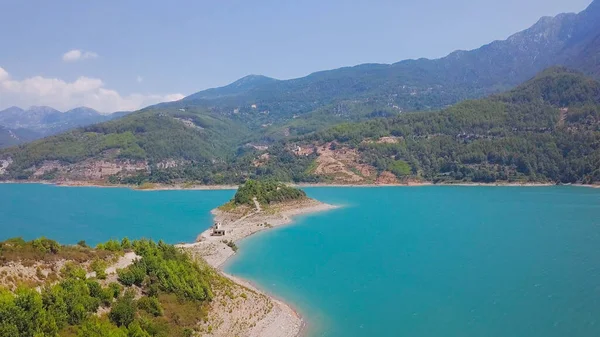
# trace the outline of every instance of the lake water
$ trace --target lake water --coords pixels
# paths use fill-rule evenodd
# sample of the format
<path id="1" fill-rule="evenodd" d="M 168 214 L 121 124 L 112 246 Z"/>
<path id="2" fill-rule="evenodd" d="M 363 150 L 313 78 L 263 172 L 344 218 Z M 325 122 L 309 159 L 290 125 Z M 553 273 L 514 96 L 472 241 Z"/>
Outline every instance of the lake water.
<path id="1" fill-rule="evenodd" d="M 600 190 L 569 187 L 439 187 L 405 188 L 308 188 L 309 195 L 322 201 L 345 206 L 338 210 L 302 217 L 294 225 L 250 237 L 241 244 L 240 254 L 228 266 L 227 271 L 248 279 L 295 305 L 309 322 L 308 336 L 358 336 L 531 337 L 600 336 Z"/>
<path id="2" fill-rule="evenodd" d="M 529 337 L 600 336 L 600 190 L 570 187 L 431 187 L 402 188 L 306 188 L 309 196 L 344 207 L 335 210 L 301 217 L 292 225 L 260 233 L 243 241 L 239 253 L 227 266 L 226 271 L 245 278 L 294 305 L 309 322 L 307 336 L 374 336 Z M 66 188 L 38 185 L 0 185 L 0 239 L 20 235 L 28 239 L 43 235 L 70 244 L 82 239 L 92 243 L 123 236 L 132 238 L 149 237 L 173 243 L 189 241 L 211 224 L 209 210 L 231 198 L 233 191 L 176 191 L 142 192 L 124 189 Z"/>
<path id="3" fill-rule="evenodd" d="M 19 236 L 29 240 L 43 235 L 67 244 L 74 244 L 81 240 L 94 244 L 113 238 L 119 239 L 126 236 L 132 239 L 144 238 L 161 239 L 168 243 L 193 242 L 197 236 L 211 225 L 212 219 L 210 211 L 233 197 L 235 190 L 199 191 L 135 191 L 127 188 L 59 187 L 49 185 L 27 184 L 0 184 L 0 239 Z"/>

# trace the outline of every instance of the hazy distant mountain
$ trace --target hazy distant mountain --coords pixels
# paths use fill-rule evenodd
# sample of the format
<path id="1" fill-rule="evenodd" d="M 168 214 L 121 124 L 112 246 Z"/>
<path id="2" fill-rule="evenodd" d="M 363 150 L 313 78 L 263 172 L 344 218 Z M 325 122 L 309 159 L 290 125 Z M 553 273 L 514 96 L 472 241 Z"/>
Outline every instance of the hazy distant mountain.
<path id="1" fill-rule="evenodd" d="M 44 124 L 43 120 L 49 116 L 61 114 L 61 112 L 52 108 L 43 106 L 34 106 L 26 110 L 24 110 L 18 107 L 13 107 L 0 111 L 0 125 L 10 128 L 17 129 L 17 128 L 38 129 Z"/>
<path id="2" fill-rule="evenodd" d="M 278 80 L 268 77 L 260 75 L 248 75 L 224 87 L 208 89 L 189 96 L 183 99 L 190 101 L 201 99 L 215 99 L 233 95 L 237 95 L 262 86 L 272 84 L 278 82 Z"/>
<path id="3" fill-rule="evenodd" d="M 3 137 L 3 138 L 12 141 L 0 142 L 0 147 L 15 145 L 25 142 L 41 138 L 75 128 L 115 119 L 125 115 L 129 112 L 121 112 L 113 114 L 102 114 L 93 109 L 85 107 L 76 108 L 65 112 L 61 112 L 50 107 L 42 106 L 33 106 L 26 110 L 16 107 L 11 107 L 4 110 L 0 111 L 0 126 L 2 126 L 5 134 L 10 136 Z M 12 135 L 10 135 L 7 130 L 12 130 Z"/>
<path id="4" fill-rule="evenodd" d="M 0 149 L 3 148 L 21 144 L 43 137 L 43 136 L 39 134 L 29 130 L 23 129 L 11 129 L 1 126 L 0 127 Z"/>

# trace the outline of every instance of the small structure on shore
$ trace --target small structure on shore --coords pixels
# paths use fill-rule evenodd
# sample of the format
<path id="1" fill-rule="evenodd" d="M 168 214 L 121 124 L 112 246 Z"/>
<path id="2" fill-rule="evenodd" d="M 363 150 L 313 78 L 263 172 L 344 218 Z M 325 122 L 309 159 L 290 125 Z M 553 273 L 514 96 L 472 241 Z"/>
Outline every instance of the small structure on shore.
<path id="1" fill-rule="evenodd" d="M 224 236 L 226 232 L 224 231 L 226 230 L 221 228 L 221 224 L 222 223 L 218 222 L 213 225 L 213 230 L 211 235 L 214 236 Z"/>

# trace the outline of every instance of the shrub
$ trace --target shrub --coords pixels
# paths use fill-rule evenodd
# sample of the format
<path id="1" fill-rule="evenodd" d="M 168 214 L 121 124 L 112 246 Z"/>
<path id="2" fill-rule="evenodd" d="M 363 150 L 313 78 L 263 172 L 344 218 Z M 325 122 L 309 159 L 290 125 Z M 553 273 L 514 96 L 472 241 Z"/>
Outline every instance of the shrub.
<path id="1" fill-rule="evenodd" d="M 404 161 L 402 160 L 397 160 L 395 161 L 389 165 L 388 169 L 398 177 L 402 177 L 410 175 L 412 173 L 412 169 L 410 165 Z"/>
<path id="2" fill-rule="evenodd" d="M 142 297 L 138 302 L 138 308 L 145 311 L 150 314 L 156 317 L 164 315 L 163 314 L 163 310 L 160 304 L 160 303 L 156 297 L 151 297 L 145 296 L 147 297 Z"/>
<path id="3" fill-rule="evenodd" d="M 87 321 L 80 327 L 77 333 L 77 337 L 128 337 L 128 334 L 122 329 L 120 329 L 112 325 L 108 322 L 96 318 Z"/>
<path id="4" fill-rule="evenodd" d="M 113 252 L 123 251 L 121 250 L 123 250 L 120 243 L 116 240 L 112 240 L 112 239 L 103 244 L 103 249 L 106 250 Z"/>
<path id="5" fill-rule="evenodd" d="M 118 281 L 125 286 L 131 286 L 134 284 L 135 280 L 135 276 L 131 270 L 127 269 L 120 269 L 118 270 L 117 271 L 118 277 Z"/>
<path id="6" fill-rule="evenodd" d="M 45 279 L 45 276 L 42 271 L 40 267 L 38 266 L 36 269 L 36 277 L 41 280 Z"/>
<path id="7" fill-rule="evenodd" d="M 236 244 L 231 239 L 230 241 L 224 240 L 223 243 L 224 243 L 229 247 L 235 252 L 237 252 L 238 248 Z"/>
<path id="8" fill-rule="evenodd" d="M 114 298 L 118 298 L 120 295 L 123 289 L 123 288 L 120 284 L 113 282 L 108 285 L 108 290 L 109 288 L 113 297 Z"/>
<path id="9" fill-rule="evenodd" d="M 103 288 L 97 281 L 91 280 L 87 280 L 88 287 L 90 292 L 90 296 L 91 296 L 100 300 L 103 306 L 108 306 L 112 303 L 113 297 L 113 293 L 112 289 L 108 288 Z"/>
<path id="10" fill-rule="evenodd" d="M 61 271 L 61 275 L 65 278 L 72 278 L 76 279 L 85 280 L 86 278 L 86 272 L 84 269 L 72 262 L 67 262 L 64 266 Z"/>
<path id="11" fill-rule="evenodd" d="M 134 321 L 129 325 L 128 330 L 128 337 L 149 337 L 153 336 L 143 329 L 137 321 Z"/>
<path id="12" fill-rule="evenodd" d="M 97 259 L 93 261 L 91 265 L 91 269 L 96 273 L 96 277 L 99 279 L 106 279 L 106 273 L 107 263 L 103 260 Z"/>
<path id="13" fill-rule="evenodd" d="M 130 240 L 126 237 L 122 239 L 121 243 L 121 247 L 123 250 L 127 250 L 132 249 L 132 245 Z"/>
<path id="14" fill-rule="evenodd" d="M 127 326 L 133 322 L 137 308 L 135 300 L 134 301 L 135 293 L 131 290 L 127 290 L 122 297 L 118 298 L 113 305 L 109 314 L 109 319 L 119 327 L 123 326 Z"/>
<path id="15" fill-rule="evenodd" d="M 60 244 L 55 241 L 42 237 L 32 241 L 32 244 L 33 248 L 34 248 L 42 253 L 46 253 L 57 254 L 60 250 Z"/>

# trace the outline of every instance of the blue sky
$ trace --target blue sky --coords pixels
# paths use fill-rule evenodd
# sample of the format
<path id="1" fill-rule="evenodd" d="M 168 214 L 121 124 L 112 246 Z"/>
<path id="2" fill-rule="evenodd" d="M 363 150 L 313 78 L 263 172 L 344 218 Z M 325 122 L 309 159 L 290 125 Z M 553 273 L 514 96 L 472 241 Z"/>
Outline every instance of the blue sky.
<path id="1" fill-rule="evenodd" d="M 0 0 L 0 81 L 11 88 L 0 92 L 0 109 L 13 105 L 25 106 L 44 104 L 64 109 L 84 104 L 103 111 L 134 109 L 159 101 L 174 99 L 208 88 L 227 84 L 248 74 L 261 74 L 282 79 L 301 77 L 315 71 L 365 63 L 393 63 L 404 59 L 423 57 L 434 58 L 441 57 L 457 49 L 473 49 L 497 39 L 502 39 L 533 24 L 542 16 L 583 10 L 592 0 L 418 0 L 324 1 L 246 0 L 188 1 L 120 0 L 86 1 L 76 0 L 50 1 Z"/>

